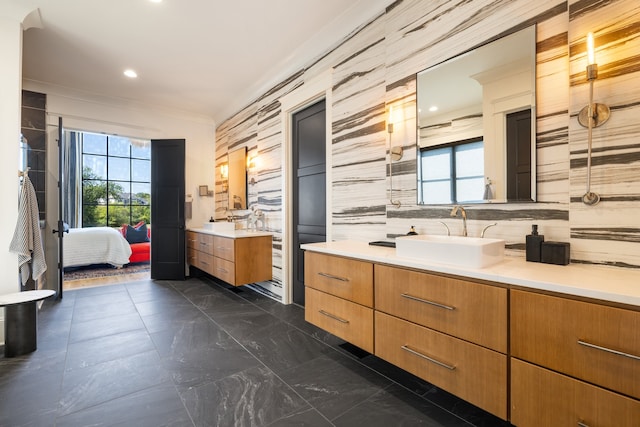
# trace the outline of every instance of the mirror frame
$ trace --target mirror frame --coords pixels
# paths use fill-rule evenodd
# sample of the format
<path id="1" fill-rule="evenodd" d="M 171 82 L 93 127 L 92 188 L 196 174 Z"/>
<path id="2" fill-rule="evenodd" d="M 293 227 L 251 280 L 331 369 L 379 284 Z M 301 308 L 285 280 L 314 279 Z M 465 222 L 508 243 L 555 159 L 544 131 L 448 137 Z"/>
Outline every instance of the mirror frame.
<path id="1" fill-rule="evenodd" d="M 536 95 L 537 89 L 536 62 L 536 24 L 525 27 L 516 27 L 469 49 L 421 71 L 416 74 L 416 199 L 417 205 L 449 205 L 457 203 L 472 204 L 495 203 L 531 203 L 537 201 L 536 120 Z M 521 73 L 530 73 L 530 90 L 521 97 L 528 100 L 531 114 L 530 157 L 530 190 L 531 198 L 523 200 L 507 199 L 506 168 L 506 118 L 507 114 L 521 110 L 527 110 L 525 105 L 513 108 L 507 107 L 502 110 L 488 110 L 486 100 L 480 101 L 481 115 L 486 120 L 475 118 L 481 121 L 482 135 L 475 134 L 472 139 L 481 137 L 485 145 L 485 157 L 487 152 L 485 133 L 488 123 L 494 130 L 498 119 L 502 120 L 502 135 L 498 138 L 505 143 L 495 150 L 485 162 L 483 182 L 492 186 L 493 194 L 496 195 L 496 184 L 499 185 L 498 192 L 502 197 L 485 200 L 478 200 L 436 203 L 425 203 L 420 191 L 421 179 L 421 132 L 430 125 L 421 124 L 421 112 L 420 79 L 435 71 L 441 72 L 446 67 L 485 48 L 517 34 L 527 37 L 526 43 L 531 43 L 531 55 L 521 60 L 526 62 L 526 66 L 521 68 Z M 496 158 L 502 160 L 502 166 L 487 169 L 487 164 L 497 164 Z M 434 147 L 442 147 L 453 144 L 454 140 L 434 144 Z M 486 67 L 476 73 L 482 79 L 490 68 Z M 499 65 L 492 67 L 499 70 L 506 65 Z M 463 117 L 468 121 L 473 120 L 473 114 L 468 117 Z M 468 133 L 466 137 L 461 137 L 460 141 L 470 138 Z M 476 109 L 479 104 L 475 103 L 476 107 L 470 107 Z M 440 87 L 447 86 L 439 83 Z M 496 177 L 497 171 L 501 175 Z M 492 134 L 487 133 L 490 139 Z"/>

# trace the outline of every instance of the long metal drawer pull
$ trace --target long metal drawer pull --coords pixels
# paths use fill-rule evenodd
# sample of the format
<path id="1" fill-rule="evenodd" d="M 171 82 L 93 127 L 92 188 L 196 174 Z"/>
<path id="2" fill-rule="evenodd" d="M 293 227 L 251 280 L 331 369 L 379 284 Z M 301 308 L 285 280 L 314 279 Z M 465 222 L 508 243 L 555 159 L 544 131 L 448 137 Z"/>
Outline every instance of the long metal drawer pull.
<path id="1" fill-rule="evenodd" d="M 439 366 L 446 368 L 450 370 L 455 370 L 456 368 L 455 366 L 449 365 L 445 363 L 432 358 L 412 349 L 406 345 L 404 345 L 400 347 L 406 351 L 412 354 L 420 357 Z"/>
<path id="2" fill-rule="evenodd" d="M 327 273 L 319 272 L 317 274 L 324 277 L 331 279 L 340 281 L 344 282 L 348 282 L 351 281 L 347 278 L 336 276 Z"/>
<path id="3" fill-rule="evenodd" d="M 218 270 L 224 273 L 228 273 L 228 270 L 224 269 L 225 268 L 218 267 Z"/>
<path id="4" fill-rule="evenodd" d="M 585 423 L 579 421 L 578 424 L 577 422 L 578 427 L 589 427 L 589 425 Z"/>
<path id="5" fill-rule="evenodd" d="M 319 314 L 320 313 L 328 317 L 338 321 L 342 323 L 348 324 L 349 322 L 348 320 L 340 318 L 340 317 L 334 315 L 323 310 L 319 310 Z"/>
<path id="6" fill-rule="evenodd" d="M 577 340 L 578 344 L 591 348 L 597 349 L 600 350 L 610 353 L 630 358 L 636 360 L 640 360 L 640 356 L 635 355 L 615 350 L 600 346 L 580 340 Z"/>
<path id="7" fill-rule="evenodd" d="M 210 264 L 204 261 L 202 261 L 200 262 L 204 265 L 210 265 Z"/>
<path id="8" fill-rule="evenodd" d="M 218 246 L 217 249 L 223 251 L 227 250 L 227 249 L 226 247 L 222 247 Z"/>
<path id="9" fill-rule="evenodd" d="M 424 303 L 448 310 L 455 310 L 455 307 L 453 307 L 442 304 L 427 300 L 423 299 L 404 293 L 401 296 L 408 299 Z"/>

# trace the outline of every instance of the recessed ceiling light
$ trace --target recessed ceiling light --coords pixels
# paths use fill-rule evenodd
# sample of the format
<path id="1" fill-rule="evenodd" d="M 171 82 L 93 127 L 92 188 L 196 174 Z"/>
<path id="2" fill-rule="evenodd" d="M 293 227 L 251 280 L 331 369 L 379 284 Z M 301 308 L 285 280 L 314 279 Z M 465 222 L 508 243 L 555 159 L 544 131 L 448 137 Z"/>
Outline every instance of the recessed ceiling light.
<path id="1" fill-rule="evenodd" d="M 135 78 L 137 77 L 137 73 L 133 70 L 132 69 L 128 69 L 124 71 L 124 75 L 130 78 Z"/>
<path id="2" fill-rule="evenodd" d="M 430 112 L 434 112 L 438 110 L 438 107 L 436 106 L 431 106 L 429 109 Z"/>

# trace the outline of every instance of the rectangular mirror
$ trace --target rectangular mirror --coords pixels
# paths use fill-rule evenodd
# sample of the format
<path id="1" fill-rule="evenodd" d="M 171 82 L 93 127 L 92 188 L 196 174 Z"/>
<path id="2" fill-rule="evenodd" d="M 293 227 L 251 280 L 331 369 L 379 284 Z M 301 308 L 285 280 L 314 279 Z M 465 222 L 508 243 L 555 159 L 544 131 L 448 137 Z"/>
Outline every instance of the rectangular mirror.
<path id="1" fill-rule="evenodd" d="M 535 26 L 531 26 L 452 58 L 417 74 L 418 143 L 417 152 L 417 204 L 495 203 L 536 201 L 535 93 Z"/>
<path id="2" fill-rule="evenodd" d="M 247 192 L 247 181 L 246 158 L 246 147 L 232 151 L 228 153 L 228 209 L 247 209 L 247 202 L 246 198 Z"/>

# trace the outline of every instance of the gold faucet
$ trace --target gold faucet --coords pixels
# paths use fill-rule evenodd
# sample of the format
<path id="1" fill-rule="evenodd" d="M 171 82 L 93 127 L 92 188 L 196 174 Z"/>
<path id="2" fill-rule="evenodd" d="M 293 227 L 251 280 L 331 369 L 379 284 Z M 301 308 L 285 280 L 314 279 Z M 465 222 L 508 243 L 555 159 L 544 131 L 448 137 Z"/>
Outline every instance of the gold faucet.
<path id="1" fill-rule="evenodd" d="M 462 236 L 467 237 L 467 224 L 466 222 L 467 218 L 465 209 L 461 206 L 459 205 L 455 205 L 452 209 L 450 215 L 452 217 L 456 217 L 458 212 L 459 211 L 460 211 L 463 222 L 463 231 Z"/>

